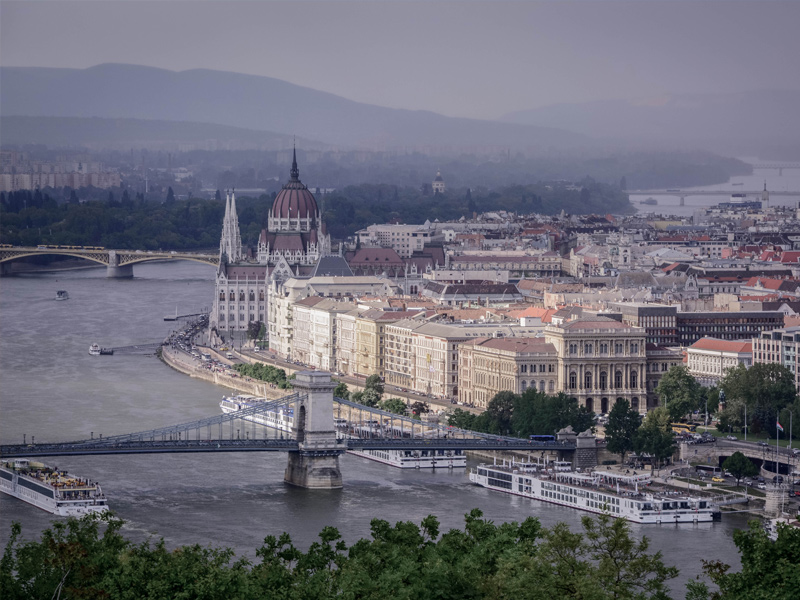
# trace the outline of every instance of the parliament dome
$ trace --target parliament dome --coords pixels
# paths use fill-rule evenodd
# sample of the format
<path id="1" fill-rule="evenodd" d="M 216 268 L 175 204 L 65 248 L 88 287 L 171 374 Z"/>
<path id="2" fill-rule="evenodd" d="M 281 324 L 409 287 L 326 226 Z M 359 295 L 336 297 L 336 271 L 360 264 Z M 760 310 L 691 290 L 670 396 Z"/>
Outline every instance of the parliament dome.
<path id="1" fill-rule="evenodd" d="M 285 184 L 273 203 L 272 214 L 272 219 L 315 219 L 318 215 L 318 206 L 313 195 L 304 184 L 300 181 L 296 158 L 296 153 L 293 153 L 293 161 L 289 181 Z"/>

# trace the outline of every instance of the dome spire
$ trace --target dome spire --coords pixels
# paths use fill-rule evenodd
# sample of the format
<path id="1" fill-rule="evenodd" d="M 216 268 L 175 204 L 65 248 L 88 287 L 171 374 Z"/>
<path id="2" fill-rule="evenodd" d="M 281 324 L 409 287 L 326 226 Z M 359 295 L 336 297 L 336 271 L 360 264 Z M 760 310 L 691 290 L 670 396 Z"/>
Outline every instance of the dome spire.
<path id="1" fill-rule="evenodd" d="M 293 159 L 290 174 L 292 180 L 299 180 L 299 172 L 297 164 L 296 155 L 296 147 L 293 143 Z"/>

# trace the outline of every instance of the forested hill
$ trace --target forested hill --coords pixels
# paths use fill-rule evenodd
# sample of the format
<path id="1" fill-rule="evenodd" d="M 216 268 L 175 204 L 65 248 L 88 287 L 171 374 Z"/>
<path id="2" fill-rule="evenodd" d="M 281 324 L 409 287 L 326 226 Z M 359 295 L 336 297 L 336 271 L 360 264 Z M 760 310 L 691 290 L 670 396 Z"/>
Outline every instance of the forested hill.
<path id="1" fill-rule="evenodd" d="M 68 69 L 17 67 L 0 67 L 0 102 L 5 116 L 130 118 L 209 123 L 290 134 L 327 143 L 359 148 L 424 146 L 449 147 L 489 146 L 542 149 L 547 153 L 560 149 L 596 146 L 596 142 L 580 134 L 552 128 L 448 117 L 427 111 L 402 110 L 360 103 L 328 93 L 296 85 L 274 78 L 203 69 L 178 72 L 136 65 L 103 64 L 85 69 Z"/>
<path id="2" fill-rule="evenodd" d="M 62 245 L 93 245 L 115 248 L 151 250 L 159 249 L 172 250 L 217 247 L 225 209 L 223 201 L 201 199 L 175 200 L 174 195 L 155 202 L 136 194 L 91 190 L 91 197 L 103 199 L 86 200 L 88 191 L 72 192 L 66 201 L 61 200 L 62 190 L 43 191 L 0 193 L 0 215 L 3 223 L 0 242 L 15 245 L 57 244 Z M 564 210 L 569 213 L 622 213 L 632 211 L 627 196 L 616 187 L 586 179 L 580 187 L 557 183 L 506 187 L 491 191 L 452 190 L 435 196 L 429 189 L 402 188 L 388 185 L 365 185 L 347 187 L 334 193 L 317 197 L 328 230 L 334 238 L 341 239 L 368 225 L 393 221 L 412 224 L 436 220 L 456 220 L 463 216 L 470 218 L 473 212 L 504 210 L 522 214 L 537 213 L 554 214 Z M 240 227 L 244 244 L 255 245 L 275 196 L 265 194 L 258 198 L 237 197 Z"/>

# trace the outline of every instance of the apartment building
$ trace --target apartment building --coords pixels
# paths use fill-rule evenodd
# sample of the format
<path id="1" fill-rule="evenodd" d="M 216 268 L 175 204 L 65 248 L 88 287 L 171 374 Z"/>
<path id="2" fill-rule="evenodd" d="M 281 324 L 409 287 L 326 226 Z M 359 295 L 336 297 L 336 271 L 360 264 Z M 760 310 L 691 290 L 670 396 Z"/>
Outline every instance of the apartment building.
<path id="1" fill-rule="evenodd" d="M 796 387 L 800 391 L 800 333 L 800 326 L 793 326 L 764 332 L 752 339 L 752 358 L 753 364 L 760 363 L 773 363 L 780 364 L 790 369 L 794 375 Z"/>
<path id="2" fill-rule="evenodd" d="M 315 296 L 299 300 L 292 305 L 293 341 L 291 351 L 292 359 L 322 370 L 331 371 L 336 369 L 337 327 L 337 315 L 351 311 L 355 308 L 355 304 L 334 299 Z"/>
<path id="3" fill-rule="evenodd" d="M 690 346 L 687 350 L 688 368 L 690 373 L 704 386 L 716 385 L 724 376 L 726 370 L 742 364 L 749 368 L 753 361 L 753 345 L 752 341 L 730 340 L 724 340 L 707 337 L 699 340 Z"/>

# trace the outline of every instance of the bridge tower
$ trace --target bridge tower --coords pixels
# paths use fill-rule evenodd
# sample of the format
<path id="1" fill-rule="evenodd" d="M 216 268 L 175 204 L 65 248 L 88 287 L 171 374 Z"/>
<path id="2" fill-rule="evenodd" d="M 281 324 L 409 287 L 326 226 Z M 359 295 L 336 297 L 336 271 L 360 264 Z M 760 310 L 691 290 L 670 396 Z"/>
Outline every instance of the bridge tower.
<path id="1" fill-rule="evenodd" d="M 336 489 L 342 487 L 342 477 L 338 458 L 344 451 L 344 447 L 337 443 L 333 412 L 333 392 L 336 386 L 331 380 L 331 373 L 315 371 L 303 371 L 297 373 L 293 385 L 295 390 L 304 397 L 296 404 L 293 434 L 298 442 L 299 450 L 288 452 L 288 462 L 284 479 L 287 483 L 300 487 L 315 489 Z"/>
<path id="2" fill-rule="evenodd" d="M 131 264 L 119 266 L 119 257 L 115 251 L 111 250 L 109 253 L 109 260 L 107 270 L 107 278 L 133 278 L 133 267 Z"/>
<path id="3" fill-rule="evenodd" d="M 685 196 L 680 196 L 679 205 L 680 206 L 684 206 L 685 204 Z"/>

